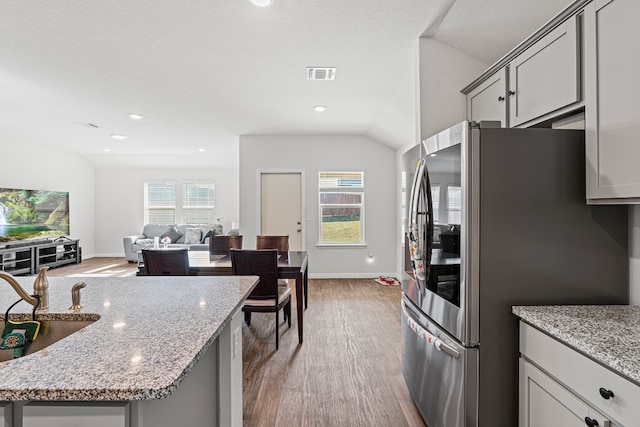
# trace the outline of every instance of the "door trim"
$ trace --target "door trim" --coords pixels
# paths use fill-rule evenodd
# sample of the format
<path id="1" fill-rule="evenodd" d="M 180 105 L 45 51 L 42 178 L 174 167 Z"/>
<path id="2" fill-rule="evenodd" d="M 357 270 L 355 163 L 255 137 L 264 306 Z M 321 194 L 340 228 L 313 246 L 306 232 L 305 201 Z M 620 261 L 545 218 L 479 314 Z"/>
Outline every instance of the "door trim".
<path id="1" fill-rule="evenodd" d="M 306 250 L 306 225 L 305 221 L 306 215 L 305 202 L 306 198 L 305 169 L 256 169 L 256 187 L 259 191 L 256 191 L 256 226 L 255 228 L 260 235 L 262 231 L 261 228 L 262 204 L 261 206 L 262 184 L 262 175 L 267 174 L 299 174 L 301 182 L 300 207 L 302 232 L 301 241 L 302 251 Z"/>

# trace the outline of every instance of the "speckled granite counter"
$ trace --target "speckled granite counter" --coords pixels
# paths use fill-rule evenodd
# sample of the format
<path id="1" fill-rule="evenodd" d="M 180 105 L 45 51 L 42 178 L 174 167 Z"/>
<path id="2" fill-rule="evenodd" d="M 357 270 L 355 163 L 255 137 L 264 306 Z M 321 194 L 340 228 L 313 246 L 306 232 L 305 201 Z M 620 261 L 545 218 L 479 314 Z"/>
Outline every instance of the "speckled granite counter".
<path id="1" fill-rule="evenodd" d="M 640 306 L 590 306 L 514 306 L 512 312 L 522 320 L 570 346 L 596 361 L 626 377 L 640 386 Z"/>
<path id="2" fill-rule="evenodd" d="M 115 278 L 50 278 L 50 318 L 74 318 L 69 309 L 71 302 L 71 287 L 78 281 L 86 281 L 86 288 L 81 290 L 82 314 L 98 314 L 100 319 L 85 328 L 38 352 L 0 364 L 0 401 L 48 400 L 69 401 L 141 400 L 162 398 L 171 394 L 213 342 L 258 281 L 256 277 L 209 277 L 137 277 Z M 19 298 L 7 282 L 0 281 L 0 317 L 4 318 L 4 311 Z M 16 278 L 27 292 L 32 293 L 34 277 Z M 31 306 L 22 301 L 10 313 L 30 313 Z M 60 317 L 52 313 L 67 313 Z"/>

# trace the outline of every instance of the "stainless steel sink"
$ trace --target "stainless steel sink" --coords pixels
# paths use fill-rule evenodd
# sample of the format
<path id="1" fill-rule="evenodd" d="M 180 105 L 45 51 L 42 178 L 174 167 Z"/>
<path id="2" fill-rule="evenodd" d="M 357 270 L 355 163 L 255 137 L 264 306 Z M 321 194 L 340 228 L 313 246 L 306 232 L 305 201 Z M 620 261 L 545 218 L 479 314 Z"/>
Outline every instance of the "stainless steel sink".
<path id="1" fill-rule="evenodd" d="M 52 344 L 70 335 L 95 322 L 98 319 L 87 319 L 83 320 L 45 320 L 41 321 L 40 329 L 35 341 L 28 345 L 23 355 L 24 356 L 31 354 L 43 349 Z M 0 362 L 10 360 L 14 358 L 14 354 L 13 350 L 0 350 Z M 0 328 L 2 327 L 3 323 L 0 323 Z"/>

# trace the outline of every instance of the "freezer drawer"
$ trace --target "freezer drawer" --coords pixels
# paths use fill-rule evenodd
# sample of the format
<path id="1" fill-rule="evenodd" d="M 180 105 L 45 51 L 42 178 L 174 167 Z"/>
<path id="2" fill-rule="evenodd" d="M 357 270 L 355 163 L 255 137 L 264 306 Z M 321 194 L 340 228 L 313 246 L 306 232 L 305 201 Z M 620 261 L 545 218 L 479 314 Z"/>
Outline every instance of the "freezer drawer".
<path id="1" fill-rule="evenodd" d="M 425 421 L 429 427 L 466 427 L 477 426 L 478 418 L 477 412 L 478 390 L 478 348 L 465 348 L 451 338 L 423 315 L 416 310 L 414 305 L 403 297 L 402 306 L 403 364 L 403 374 L 413 400 Z"/>

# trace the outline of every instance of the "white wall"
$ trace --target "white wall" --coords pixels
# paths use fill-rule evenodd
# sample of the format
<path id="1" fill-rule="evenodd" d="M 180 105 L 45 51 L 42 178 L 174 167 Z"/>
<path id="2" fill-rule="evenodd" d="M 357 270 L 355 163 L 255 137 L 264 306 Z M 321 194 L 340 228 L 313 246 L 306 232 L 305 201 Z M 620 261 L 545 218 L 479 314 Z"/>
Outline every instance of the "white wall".
<path id="1" fill-rule="evenodd" d="M 230 229 L 231 223 L 239 220 L 238 168 L 222 169 L 178 169 L 124 168 L 120 169 L 105 168 L 96 170 L 95 177 L 96 211 L 96 254 L 100 256 L 124 256 L 122 239 L 126 236 L 140 234 L 144 225 L 143 189 L 145 180 L 214 180 L 216 196 L 215 205 L 216 218 L 220 218 L 225 230 Z"/>
<path id="2" fill-rule="evenodd" d="M 395 275 L 396 242 L 396 225 L 399 220 L 396 214 L 396 181 L 395 150 L 363 136 L 240 136 L 240 227 L 245 247 L 255 247 L 255 237 L 258 233 L 259 217 L 257 171 L 304 170 L 304 205 L 303 224 L 306 234 L 306 250 L 309 255 L 309 273 L 311 277 L 320 278 L 376 277 L 380 275 Z M 318 247 L 318 208 L 317 173 L 321 170 L 352 170 L 365 172 L 365 229 L 366 247 L 346 248 Z M 368 253 L 374 253 L 374 263 L 368 263 Z"/>
<path id="3" fill-rule="evenodd" d="M 91 257 L 95 251 L 95 198 L 94 194 L 95 184 L 94 170 L 92 166 L 77 155 L 41 146 L 36 147 L 19 142 L 7 141 L 1 141 L 2 149 L 2 167 L 0 171 L 0 187 L 9 188 L 19 188 L 56 191 L 68 191 L 70 200 L 70 237 L 80 239 L 80 243 L 83 253 L 83 257 Z"/>
<path id="4" fill-rule="evenodd" d="M 419 68 L 420 106 L 419 117 L 421 140 L 464 120 L 466 116 L 466 96 L 459 91 L 470 83 L 487 69 L 488 65 L 478 61 L 448 46 L 429 38 L 419 38 L 418 46 L 419 52 Z"/>

